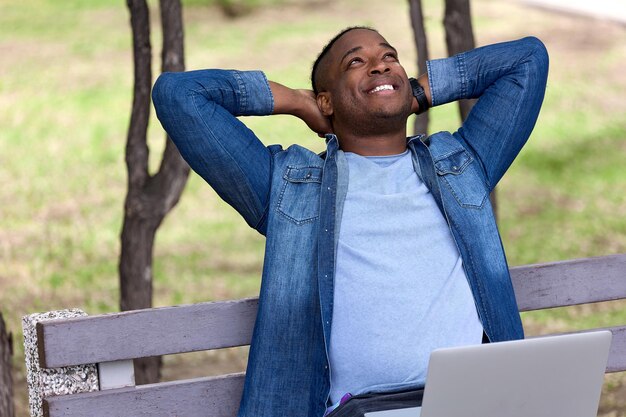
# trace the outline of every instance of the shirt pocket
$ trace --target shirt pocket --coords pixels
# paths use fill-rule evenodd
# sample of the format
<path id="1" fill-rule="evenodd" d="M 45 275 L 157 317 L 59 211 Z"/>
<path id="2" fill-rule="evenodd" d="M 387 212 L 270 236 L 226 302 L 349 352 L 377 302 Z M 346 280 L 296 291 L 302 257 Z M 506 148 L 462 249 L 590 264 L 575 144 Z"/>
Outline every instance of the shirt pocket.
<path id="1" fill-rule="evenodd" d="M 464 149 L 458 149 L 453 152 L 435 161 L 435 168 L 441 184 L 448 188 L 457 201 L 462 207 L 471 208 L 482 208 L 488 194 L 487 188 L 481 176 L 474 158 Z"/>
<path id="2" fill-rule="evenodd" d="M 302 224 L 314 221 L 319 217 L 319 203 L 322 172 L 322 168 L 318 167 L 288 167 L 283 177 L 283 184 L 278 201 L 277 209 L 279 213 L 283 215 L 296 224 Z"/>

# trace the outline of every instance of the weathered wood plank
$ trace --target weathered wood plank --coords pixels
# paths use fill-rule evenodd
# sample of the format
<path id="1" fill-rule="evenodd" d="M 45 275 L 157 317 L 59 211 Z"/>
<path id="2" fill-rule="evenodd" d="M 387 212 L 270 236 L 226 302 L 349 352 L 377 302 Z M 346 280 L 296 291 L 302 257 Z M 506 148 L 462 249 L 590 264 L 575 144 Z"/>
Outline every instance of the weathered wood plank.
<path id="1" fill-rule="evenodd" d="M 215 417 L 232 417 L 236 415 L 243 386 L 243 373 L 224 376 L 163 383 L 66 396 L 51 397 L 44 400 L 44 416 L 55 417 L 69 417 L 89 415 L 94 417 L 105 416 L 137 416 L 208 415 Z M 626 370 L 626 326 L 606 328 L 614 333 L 606 372 L 617 372 Z"/>
<path id="2" fill-rule="evenodd" d="M 234 417 L 237 413 L 243 387 L 244 373 L 239 373 L 217 377 L 205 378 L 146 385 L 89 393 L 52 397 L 44 399 L 44 417 L 125 417 L 129 416 L 138 417 L 204 416 L 219 417 Z"/>
<path id="3" fill-rule="evenodd" d="M 258 303 L 257 299 L 245 299 L 241 300 L 204 303 L 189 305 L 140 310 L 55 321 L 37 323 L 41 367 L 49 368 L 80 364 L 104 362 L 186 352 L 215 349 L 249 344 L 256 316 Z"/>
<path id="4" fill-rule="evenodd" d="M 596 329 L 599 330 L 609 330 L 613 333 L 613 337 L 607 366 L 607 372 L 617 372 L 626 371 L 626 326 L 617 326 L 603 329 Z"/>
<path id="5" fill-rule="evenodd" d="M 527 311 L 547 308 L 621 299 L 626 298 L 626 254 L 619 254 L 606 256 L 516 267 L 511 269 L 511 275 L 520 311 Z"/>
<path id="6" fill-rule="evenodd" d="M 257 299 L 242 300 L 210 303 L 133 311 L 44 323 L 38 325 L 42 366 L 52 367 L 117 360 L 244 345 L 249 343 L 256 314 Z M 626 298 L 626 253 L 595 258 L 582 259 L 512 268 L 511 272 L 520 310 L 524 311 L 593 302 Z"/>

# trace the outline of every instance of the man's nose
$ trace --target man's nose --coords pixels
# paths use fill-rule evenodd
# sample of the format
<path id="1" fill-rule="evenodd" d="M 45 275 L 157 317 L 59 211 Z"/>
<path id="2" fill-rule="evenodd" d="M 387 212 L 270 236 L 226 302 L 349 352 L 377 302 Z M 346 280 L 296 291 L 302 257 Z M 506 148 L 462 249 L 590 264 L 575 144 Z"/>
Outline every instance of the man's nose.
<path id="1" fill-rule="evenodd" d="M 390 69 L 389 65 L 385 62 L 381 60 L 380 60 L 372 64 L 370 71 L 370 75 L 379 75 L 390 71 Z"/>

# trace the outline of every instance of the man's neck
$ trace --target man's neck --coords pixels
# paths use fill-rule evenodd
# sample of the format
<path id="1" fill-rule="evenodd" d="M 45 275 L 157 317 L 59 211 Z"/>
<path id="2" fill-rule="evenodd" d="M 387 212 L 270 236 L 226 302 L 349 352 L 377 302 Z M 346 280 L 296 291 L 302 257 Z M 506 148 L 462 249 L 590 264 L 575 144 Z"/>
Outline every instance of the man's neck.
<path id="1" fill-rule="evenodd" d="M 389 135 L 363 136 L 345 133 L 338 132 L 337 135 L 341 149 L 345 152 L 350 152 L 365 156 L 380 156 L 400 154 L 406 150 L 406 133 L 404 131 Z"/>

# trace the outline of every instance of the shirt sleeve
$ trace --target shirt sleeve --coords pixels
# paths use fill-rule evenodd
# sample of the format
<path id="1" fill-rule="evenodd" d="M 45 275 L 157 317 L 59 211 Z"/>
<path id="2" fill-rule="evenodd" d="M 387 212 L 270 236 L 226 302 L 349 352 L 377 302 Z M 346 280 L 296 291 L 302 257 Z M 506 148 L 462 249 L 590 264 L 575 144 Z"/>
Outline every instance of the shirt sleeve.
<path id="1" fill-rule="evenodd" d="M 269 199 L 272 165 L 272 153 L 251 130 L 238 120 L 237 116 L 272 114 L 273 99 L 267 79 L 261 71 L 209 70 L 199 70 L 187 72 L 162 74 L 155 83 L 152 96 L 158 118 L 185 160 L 221 197 L 241 214 L 250 226 L 264 234 L 264 222 Z"/>
<path id="2" fill-rule="evenodd" d="M 531 134 L 537 119 L 545 93 L 548 71 L 548 56 L 546 48 L 538 38 L 528 37 L 519 40 L 486 46 L 462 53 L 452 57 L 427 62 L 427 67 L 433 105 L 439 105 L 458 100 L 477 98 L 477 102 L 459 130 L 453 134 L 459 141 L 463 142 L 482 164 L 489 187 L 492 189 L 504 174 Z"/>

